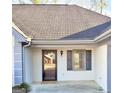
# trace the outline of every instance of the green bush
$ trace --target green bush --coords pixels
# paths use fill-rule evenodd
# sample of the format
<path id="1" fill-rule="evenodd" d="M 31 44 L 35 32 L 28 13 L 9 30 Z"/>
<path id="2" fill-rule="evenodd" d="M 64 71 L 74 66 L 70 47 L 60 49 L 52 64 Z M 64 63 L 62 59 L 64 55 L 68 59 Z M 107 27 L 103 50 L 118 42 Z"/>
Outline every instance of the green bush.
<path id="1" fill-rule="evenodd" d="M 19 85 L 16 85 L 12 88 L 15 89 L 25 89 L 27 93 L 28 92 L 31 91 L 31 86 L 28 84 L 24 82 Z"/>
<path id="2" fill-rule="evenodd" d="M 103 89 L 104 88 L 100 87 L 99 86 L 98 91 L 103 91 Z"/>
<path id="3" fill-rule="evenodd" d="M 16 86 L 12 87 L 14 89 L 20 89 L 20 85 L 14 85 Z"/>

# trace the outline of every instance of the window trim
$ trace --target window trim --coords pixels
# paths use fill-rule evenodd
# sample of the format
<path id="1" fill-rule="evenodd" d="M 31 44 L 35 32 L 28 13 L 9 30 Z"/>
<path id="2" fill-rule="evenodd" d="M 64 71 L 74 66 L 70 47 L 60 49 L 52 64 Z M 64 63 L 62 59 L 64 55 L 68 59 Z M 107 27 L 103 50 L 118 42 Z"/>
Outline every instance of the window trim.
<path id="1" fill-rule="evenodd" d="M 67 52 L 68 54 L 68 51 L 72 51 L 72 70 L 68 70 L 67 68 L 67 71 L 92 71 L 92 49 L 74 49 L 70 50 L 67 50 Z M 84 65 L 85 68 L 77 69 L 74 68 L 74 53 L 75 51 L 79 51 L 79 52 L 83 51 L 84 55 L 84 63 L 85 67 Z M 86 67 L 87 63 L 86 65 L 86 51 L 89 50 L 91 51 L 91 70 L 87 70 Z"/>
<path id="2" fill-rule="evenodd" d="M 74 61 L 74 54 L 75 52 L 82 53 L 83 52 L 84 57 L 83 55 L 84 59 L 83 58 L 84 63 L 85 63 L 86 59 L 85 61 L 85 49 L 75 49 L 73 50 L 72 51 L 72 70 L 75 71 L 83 71 L 85 69 L 81 68 L 77 69 L 74 67 L 75 62 Z M 85 65 L 85 64 L 84 64 L 84 65 Z"/>

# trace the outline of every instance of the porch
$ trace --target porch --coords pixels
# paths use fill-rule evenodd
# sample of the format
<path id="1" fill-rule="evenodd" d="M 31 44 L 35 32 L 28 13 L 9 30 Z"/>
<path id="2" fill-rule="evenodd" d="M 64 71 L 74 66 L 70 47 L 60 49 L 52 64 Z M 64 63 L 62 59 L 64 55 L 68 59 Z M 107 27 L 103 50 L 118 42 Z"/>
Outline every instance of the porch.
<path id="1" fill-rule="evenodd" d="M 47 82 L 47 81 L 40 83 L 36 83 L 32 84 L 32 89 L 31 93 L 105 93 L 96 82 L 91 80 L 86 80 L 88 81 L 58 81 L 60 82 L 51 81 Z"/>
<path id="2" fill-rule="evenodd" d="M 61 93 L 61 91 L 65 93 L 104 93 L 98 91 L 99 85 L 106 91 L 108 90 L 107 87 L 108 87 L 107 76 L 107 67 L 107 52 L 108 46 L 107 44 L 103 44 L 99 46 L 93 45 L 75 45 L 61 46 L 55 47 L 48 45 L 50 46 L 33 46 L 25 48 L 25 61 L 24 68 L 25 70 L 24 75 L 25 77 L 24 78 L 25 82 L 30 83 L 34 82 L 33 83 L 32 85 L 33 91 L 32 93 L 42 93 L 50 93 L 48 92 L 55 93 Z M 80 62 L 88 62 L 92 65 L 87 66 L 85 65 L 84 69 L 78 70 L 71 68 L 71 70 L 68 70 L 68 66 L 71 66 L 66 63 L 71 62 L 67 60 L 70 57 L 72 59 L 74 54 L 77 49 L 77 53 L 76 51 L 77 54 L 79 49 L 81 53 L 81 55 L 86 52 L 90 50 L 90 53 L 91 61 L 84 61 L 89 58 L 86 59 L 86 53 L 83 59 L 85 60 L 83 61 Z M 56 68 L 55 70 L 56 74 L 52 74 L 51 69 L 49 75 L 48 75 L 47 70 L 45 74 L 45 76 L 49 76 L 49 78 L 50 79 L 51 79 L 51 74 L 55 76 L 56 77 L 55 79 L 57 82 L 50 83 L 50 81 L 48 83 L 44 82 L 48 77 L 46 77 L 44 79 L 44 71 L 45 64 L 43 63 L 49 63 L 49 62 L 45 62 L 46 57 L 48 57 L 47 59 L 50 57 L 49 54 L 50 51 L 52 51 L 54 50 L 57 52 L 55 53 L 56 57 L 55 57 L 56 62 L 52 61 L 51 62 L 56 63 Z M 68 52 L 68 51 L 72 51 L 72 56 L 69 56 Z M 91 68 L 87 70 L 87 67 L 89 67 Z M 61 51 L 63 51 L 63 54 L 61 54 Z M 41 82 L 40 84 L 37 82 Z M 98 85 L 96 84 L 97 82 L 98 84 Z M 93 82 L 88 82 L 91 81 Z M 86 79 L 86 83 L 85 81 Z"/>

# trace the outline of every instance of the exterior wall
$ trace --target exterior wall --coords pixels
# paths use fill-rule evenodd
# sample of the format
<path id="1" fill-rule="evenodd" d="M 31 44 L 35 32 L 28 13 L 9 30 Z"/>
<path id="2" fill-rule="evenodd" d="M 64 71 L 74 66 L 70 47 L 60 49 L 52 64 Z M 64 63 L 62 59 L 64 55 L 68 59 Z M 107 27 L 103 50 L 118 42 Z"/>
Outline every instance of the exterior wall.
<path id="1" fill-rule="evenodd" d="M 13 87 L 15 83 L 14 76 L 14 48 L 15 44 L 14 43 L 15 39 L 13 35 L 12 37 L 12 85 Z"/>
<path id="2" fill-rule="evenodd" d="M 13 79 L 13 85 L 19 84 L 22 83 L 22 43 L 20 42 L 26 42 L 25 38 L 21 35 L 14 29 L 12 28 L 13 42 L 13 75 L 12 73 L 13 77 L 12 75 Z"/>
<path id="3" fill-rule="evenodd" d="M 24 61 L 24 73 L 23 71 L 24 75 L 24 81 L 28 83 L 32 83 L 32 75 L 33 77 L 32 72 L 32 59 L 31 54 L 32 56 L 32 52 L 30 48 L 31 47 L 28 47 L 24 48 L 24 57 L 23 55 Z"/>
<path id="4" fill-rule="evenodd" d="M 57 50 L 57 80 L 59 81 L 74 80 L 92 80 L 96 79 L 94 77 L 94 49 L 90 47 L 91 48 L 85 47 L 81 46 L 83 47 L 68 48 L 45 48 L 47 47 L 43 48 L 41 47 L 37 48 L 39 47 L 32 48 L 32 59 L 33 57 L 32 62 L 33 82 L 41 82 L 42 80 L 42 50 L 45 49 L 52 49 L 50 50 L 54 49 Z M 90 71 L 67 71 L 67 50 L 71 50 L 69 49 L 92 49 L 92 70 Z M 63 54 L 61 57 L 60 51 L 63 50 Z"/>
<path id="5" fill-rule="evenodd" d="M 108 49 L 108 53 L 107 58 L 108 58 L 107 63 L 108 61 L 107 68 L 107 87 L 108 93 L 111 93 L 111 44 L 109 42 L 107 49 L 108 47 L 107 51 Z"/>
<path id="6" fill-rule="evenodd" d="M 37 82 L 42 81 L 42 53 L 40 48 L 34 48 L 36 49 L 32 49 L 32 68 L 33 78 L 32 76 L 33 82 Z"/>
<path id="7" fill-rule="evenodd" d="M 73 80 L 94 80 L 94 62 L 92 59 L 92 71 L 67 71 L 67 50 L 71 50 L 69 49 L 58 49 L 57 53 L 58 51 L 57 55 L 58 53 L 58 60 L 57 58 L 58 66 L 57 71 L 58 81 Z M 63 54 L 61 57 L 60 52 L 62 50 L 63 50 Z M 79 48 L 74 48 L 77 49 Z M 93 53 L 92 56 L 93 58 Z"/>
<path id="8" fill-rule="evenodd" d="M 14 65 L 14 71 L 13 73 L 14 77 L 13 75 L 14 79 L 14 84 L 18 84 L 22 83 L 22 44 L 20 43 L 15 39 L 14 42 L 14 63 L 13 67 Z"/>
<path id="9" fill-rule="evenodd" d="M 102 44 L 104 45 L 99 45 L 95 50 L 95 79 L 98 84 L 106 91 L 107 91 L 107 44 Z"/>

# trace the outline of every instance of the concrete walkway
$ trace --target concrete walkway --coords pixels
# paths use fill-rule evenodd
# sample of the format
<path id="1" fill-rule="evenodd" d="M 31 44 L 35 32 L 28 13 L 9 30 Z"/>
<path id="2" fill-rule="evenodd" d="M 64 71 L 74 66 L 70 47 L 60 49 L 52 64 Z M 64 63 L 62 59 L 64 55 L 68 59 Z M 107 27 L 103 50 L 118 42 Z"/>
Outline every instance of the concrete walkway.
<path id="1" fill-rule="evenodd" d="M 44 82 L 40 84 L 32 84 L 32 92 L 30 93 L 104 93 L 103 91 L 99 91 L 99 87 L 96 83 L 95 81 L 73 81 L 59 82 L 54 82 L 46 81 L 48 82 Z"/>

